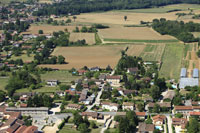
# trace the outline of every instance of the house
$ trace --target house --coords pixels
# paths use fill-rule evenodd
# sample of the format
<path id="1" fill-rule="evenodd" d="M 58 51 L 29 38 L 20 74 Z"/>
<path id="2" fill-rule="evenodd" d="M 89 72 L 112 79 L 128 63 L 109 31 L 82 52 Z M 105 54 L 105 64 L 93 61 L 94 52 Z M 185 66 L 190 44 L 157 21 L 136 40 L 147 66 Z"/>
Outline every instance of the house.
<path id="1" fill-rule="evenodd" d="M 68 104 L 66 107 L 66 109 L 78 110 L 82 109 L 83 106 L 78 104 Z"/>
<path id="2" fill-rule="evenodd" d="M 58 91 L 55 93 L 61 97 L 65 96 L 65 92 L 63 91 Z"/>
<path id="3" fill-rule="evenodd" d="M 87 98 L 84 102 L 84 104 L 89 105 L 93 103 L 95 99 L 96 96 L 93 94 Z"/>
<path id="4" fill-rule="evenodd" d="M 123 102 L 122 109 L 125 110 L 134 110 L 134 103 L 128 102 Z"/>
<path id="5" fill-rule="evenodd" d="M 115 103 L 105 102 L 100 103 L 102 104 L 102 109 L 108 109 L 110 111 L 118 111 L 119 105 Z"/>
<path id="6" fill-rule="evenodd" d="M 139 71 L 137 67 L 132 67 L 134 68 L 129 68 L 127 69 L 127 73 L 133 74 L 133 75 L 137 74 L 138 70 Z"/>
<path id="7" fill-rule="evenodd" d="M 156 104 L 158 104 L 160 106 L 161 110 L 164 109 L 166 110 L 164 111 L 168 111 L 171 110 L 171 103 L 170 102 L 166 102 L 158 103 L 160 102 L 156 103 L 152 103 L 153 102 L 149 103 L 146 107 L 148 110 L 152 110 L 155 105 Z"/>
<path id="8" fill-rule="evenodd" d="M 186 115 L 190 113 L 191 112 L 195 111 L 196 112 L 200 111 L 199 107 L 200 107 L 200 106 L 176 106 L 174 108 L 174 113 L 179 113 L 186 114 Z"/>
<path id="9" fill-rule="evenodd" d="M 123 95 L 130 95 L 134 93 L 137 93 L 137 91 L 133 90 L 123 90 Z"/>
<path id="10" fill-rule="evenodd" d="M 86 101 L 87 97 L 88 90 L 87 89 L 83 89 L 80 96 L 79 101 L 82 102 Z"/>
<path id="11" fill-rule="evenodd" d="M 106 80 L 106 76 L 108 75 L 104 74 L 100 74 L 99 76 L 99 80 L 105 81 Z"/>
<path id="12" fill-rule="evenodd" d="M 106 81 L 112 85 L 110 86 L 120 86 L 121 77 L 119 76 L 106 76 Z"/>
<path id="13" fill-rule="evenodd" d="M 27 106 L 27 104 L 23 103 L 21 103 L 20 106 L 22 108 L 26 108 Z"/>
<path id="14" fill-rule="evenodd" d="M 163 99 L 168 99 L 173 100 L 173 99 L 175 95 L 175 91 L 173 90 L 169 91 L 168 90 L 166 95 L 165 95 Z"/>
<path id="15" fill-rule="evenodd" d="M 200 117 L 200 112 L 189 112 L 189 118 L 191 116 L 195 116 Z"/>
<path id="16" fill-rule="evenodd" d="M 104 116 L 101 114 L 97 112 L 83 112 L 81 113 L 82 117 L 87 117 L 89 121 L 90 120 L 93 120 L 104 119 Z"/>
<path id="17" fill-rule="evenodd" d="M 179 130 L 179 132 L 184 132 L 187 124 L 187 119 L 185 118 L 172 118 L 172 125 L 177 129 L 175 130 Z"/>
<path id="18" fill-rule="evenodd" d="M 47 85 L 52 86 L 57 86 L 58 84 L 58 80 L 48 80 L 47 83 Z"/>
<path id="19" fill-rule="evenodd" d="M 139 126 L 139 130 L 138 128 L 139 133 L 153 133 L 154 129 L 155 128 L 153 124 L 147 124 L 143 122 L 142 124 L 140 121 Z"/>
<path id="20" fill-rule="evenodd" d="M 87 71 L 88 70 L 83 70 L 81 69 L 77 71 L 80 76 L 85 74 Z"/>
<path id="21" fill-rule="evenodd" d="M 94 67 L 90 68 L 90 71 L 92 72 L 96 72 L 100 71 L 100 68 L 98 67 Z"/>
<path id="22" fill-rule="evenodd" d="M 166 116 L 162 115 L 157 115 L 153 117 L 152 116 L 153 124 L 157 126 L 161 126 L 165 123 L 166 119 Z"/>
<path id="23" fill-rule="evenodd" d="M 135 112 L 139 119 L 145 119 L 146 115 L 146 112 Z"/>

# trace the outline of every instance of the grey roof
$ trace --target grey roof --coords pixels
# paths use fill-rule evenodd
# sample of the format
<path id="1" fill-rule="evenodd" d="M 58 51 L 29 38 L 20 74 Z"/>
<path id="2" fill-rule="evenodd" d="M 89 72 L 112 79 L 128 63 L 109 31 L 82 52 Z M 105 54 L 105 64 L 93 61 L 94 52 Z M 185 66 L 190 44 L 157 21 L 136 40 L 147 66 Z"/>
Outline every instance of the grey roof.
<path id="1" fill-rule="evenodd" d="M 186 77 L 187 76 L 187 72 L 186 68 L 181 68 L 181 72 L 180 77 Z"/>
<path id="2" fill-rule="evenodd" d="M 199 71 L 196 67 L 193 71 L 193 78 L 199 78 Z"/>
<path id="3" fill-rule="evenodd" d="M 190 87 L 199 86 L 199 82 L 198 78 L 181 78 L 180 81 L 179 88 L 183 89 L 184 88 L 187 86 L 192 86 Z"/>
<path id="4" fill-rule="evenodd" d="M 13 107 L 10 107 L 6 108 L 6 111 L 16 111 L 18 112 L 21 111 L 19 112 L 24 111 L 46 111 L 50 110 L 46 107 L 35 107 L 21 108 Z"/>

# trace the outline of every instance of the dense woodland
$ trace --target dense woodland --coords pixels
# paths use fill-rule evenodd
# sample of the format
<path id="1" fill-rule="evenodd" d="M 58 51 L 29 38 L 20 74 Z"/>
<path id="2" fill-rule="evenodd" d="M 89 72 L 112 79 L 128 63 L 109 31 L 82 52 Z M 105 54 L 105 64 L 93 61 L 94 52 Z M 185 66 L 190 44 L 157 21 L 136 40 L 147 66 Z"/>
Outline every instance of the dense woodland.
<path id="1" fill-rule="evenodd" d="M 153 29 L 160 33 L 160 34 L 164 35 L 168 34 L 166 35 L 171 35 L 184 42 L 195 42 L 199 40 L 198 38 L 195 38 L 191 32 L 199 32 L 200 30 L 200 24 L 191 22 L 187 23 L 185 23 L 182 21 L 178 22 L 180 21 L 175 21 L 167 20 L 163 18 L 159 19 L 161 20 L 155 19 L 154 18 L 153 23 L 152 25 Z"/>
<path id="2" fill-rule="evenodd" d="M 158 6 L 163 6 L 171 4 L 185 3 L 196 4 L 200 4 L 200 1 L 198 0 L 92 0 L 94 1 L 88 0 L 70 0 L 59 3 L 55 3 L 51 5 L 49 4 L 45 4 L 44 7 L 33 13 L 33 15 L 39 16 L 52 15 L 50 14 L 61 15 L 68 15 L 70 12 L 73 16 L 73 14 L 77 14 L 89 12 L 100 11 L 118 10 L 125 9 L 131 9 L 148 8 Z"/>

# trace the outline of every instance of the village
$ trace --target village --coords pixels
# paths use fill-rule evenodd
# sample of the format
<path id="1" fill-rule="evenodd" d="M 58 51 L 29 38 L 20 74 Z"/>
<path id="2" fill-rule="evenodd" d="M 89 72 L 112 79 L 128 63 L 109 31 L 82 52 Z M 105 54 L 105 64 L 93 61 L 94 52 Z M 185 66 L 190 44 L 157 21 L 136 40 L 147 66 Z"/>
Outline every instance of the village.
<path id="1" fill-rule="evenodd" d="M 171 77 L 161 77 L 160 73 L 164 64 L 161 56 L 153 62 L 142 58 L 142 53 L 134 56 L 128 51 L 134 49 L 134 44 L 128 44 L 122 47 L 117 45 L 112 52 L 106 51 L 109 56 L 109 62 L 103 55 L 90 61 L 90 57 L 94 56 L 86 51 L 89 62 L 79 60 L 75 60 L 82 56 L 82 51 L 76 55 L 72 52 L 72 56 L 77 57 L 73 59 L 75 63 L 72 65 L 70 57 L 58 52 L 61 49 L 65 53 L 71 53 L 63 50 L 68 47 L 80 49 L 82 48 L 99 47 L 97 46 L 92 46 L 86 38 L 79 38 L 75 40 L 69 40 L 72 33 L 93 34 L 95 44 L 104 47 L 104 43 L 106 39 L 101 39 L 98 34 L 98 30 L 110 27 L 103 24 L 84 25 L 85 23 L 76 23 L 77 15 L 68 13 L 66 22 L 58 19 L 66 16 L 55 15 L 43 16 L 37 16 L 33 14 L 46 6 L 44 3 L 32 2 L 13 2 L 8 5 L 0 6 L 0 77 L 0 133 L 37 133 L 41 132 L 48 133 L 95 133 L 130 133 L 134 132 L 143 133 L 165 133 L 200 132 L 200 98 L 199 75 L 199 67 L 195 61 L 199 60 L 196 54 L 193 50 L 198 46 L 195 44 L 185 44 L 184 42 L 184 47 L 192 45 L 192 51 L 186 50 L 185 61 L 188 53 L 197 60 L 190 59 L 188 63 L 192 62 L 193 68 L 184 64 L 174 72 L 168 71 Z M 46 33 L 48 29 L 37 29 L 35 33 L 29 31 L 33 27 L 42 24 L 53 26 L 64 26 L 59 29 L 57 29 L 51 33 Z M 136 48 L 145 45 L 143 53 L 148 54 L 148 50 L 153 48 L 155 44 L 150 45 L 150 49 L 146 43 L 144 44 L 136 44 Z M 167 44 L 158 44 L 163 54 Z M 99 65 L 94 62 L 92 62 L 98 60 L 106 63 Z M 171 63 L 175 67 L 179 61 L 179 57 L 177 62 Z M 117 58 L 110 58 L 116 53 Z M 62 1 L 55 1 L 52 3 L 59 3 Z M 123 21 L 127 21 L 125 16 Z M 183 45 L 182 41 L 179 45 Z M 193 51 L 195 55 L 191 55 Z M 166 67 L 165 71 L 169 70 Z M 152 54 L 150 50 L 149 54 Z M 80 68 L 80 62 L 82 63 Z"/>

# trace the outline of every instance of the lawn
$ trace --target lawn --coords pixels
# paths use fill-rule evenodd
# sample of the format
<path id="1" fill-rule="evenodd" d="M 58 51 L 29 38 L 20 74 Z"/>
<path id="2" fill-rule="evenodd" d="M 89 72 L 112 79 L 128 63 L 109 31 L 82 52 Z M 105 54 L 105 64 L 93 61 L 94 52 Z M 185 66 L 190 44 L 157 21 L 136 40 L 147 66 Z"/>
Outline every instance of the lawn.
<path id="1" fill-rule="evenodd" d="M 7 85 L 9 78 L 0 78 L 0 90 L 1 90 L 5 91 L 5 86 Z"/>
<path id="2" fill-rule="evenodd" d="M 134 43 L 170 43 L 179 42 L 179 41 L 175 39 L 167 40 L 138 40 L 124 39 L 112 39 L 107 38 L 103 39 L 104 41 L 113 42 L 119 42 Z"/>
<path id="3" fill-rule="evenodd" d="M 44 73 L 46 74 L 41 74 L 41 77 L 42 81 L 45 81 L 53 79 L 59 80 L 59 82 L 61 82 L 70 83 L 70 82 L 75 80 L 79 78 L 79 76 L 72 76 L 71 72 L 70 74 L 69 71 L 65 70 L 60 70 L 58 71 L 51 71 Z"/>
<path id="4" fill-rule="evenodd" d="M 168 44 L 165 49 L 164 54 L 162 58 L 162 62 L 161 69 L 159 75 L 160 73 L 160 77 L 164 77 L 168 79 L 170 78 L 177 79 L 179 78 L 181 66 L 183 54 L 184 54 L 184 45 L 180 44 Z"/>
<path id="5" fill-rule="evenodd" d="M 61 133 L 81 133 L 75 129 L 74 129 L 70 126 L 66 125 L 58 132 Z"/>

